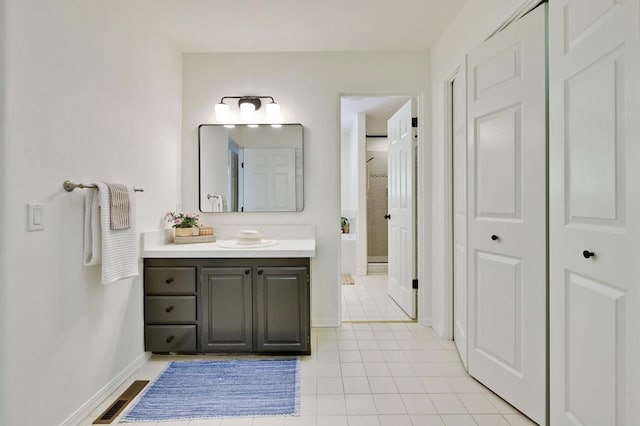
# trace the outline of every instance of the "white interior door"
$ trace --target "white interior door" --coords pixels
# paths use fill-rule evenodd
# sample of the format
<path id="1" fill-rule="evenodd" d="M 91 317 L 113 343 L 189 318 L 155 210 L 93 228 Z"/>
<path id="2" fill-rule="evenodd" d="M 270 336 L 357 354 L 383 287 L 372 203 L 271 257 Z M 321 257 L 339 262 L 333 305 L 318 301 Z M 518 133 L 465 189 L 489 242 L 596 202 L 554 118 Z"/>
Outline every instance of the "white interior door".
<path id="1" fill-rule="evenodd" d="M 389 140 L 388 163 L 389 188 L 388 201 L 388 213 L 389 217 L 388 234 L 389 249 L 388 254 L 388 293 L 407 314 L 410 318 L 416 318 L 416 292 L 413 288 L 413 280 L 415 276 L 415 227 L 414 149 L 412 125 L 411 99 L 388 120 L 388 136 Z"/>
<path id="2" fill-rule="evenodd" d="M 468 146 L 468 291 L 468 365 L 469 373 L 539 424 L 544 424 L 546 415 L 546 299 L 547 293 L 546 158 L 546 5 L 542 5 L 494 36 L 467 56 Z"/>
<path id="3" fill-rule="evenodd" d="M 550 292 L 550 416 L 552 425 L 640 425 L 640 416 L 640 233 L 640 1 L 593 0 L 583 1 L 553 0 L 550 4 Z"/>
<path id="4" fill-rule="evenodd" d="M 464 73 L 460 72 L 452 82 L 452 108 L 451 123 L 452 127 L 453 191 L 453 287 L 454 307 L 454 341 L 463 363 L 467 368 L 467 218 L 467 193 L 466 189 L 467 169 L 466 107 L 465 88 L 465 82 Z"/>

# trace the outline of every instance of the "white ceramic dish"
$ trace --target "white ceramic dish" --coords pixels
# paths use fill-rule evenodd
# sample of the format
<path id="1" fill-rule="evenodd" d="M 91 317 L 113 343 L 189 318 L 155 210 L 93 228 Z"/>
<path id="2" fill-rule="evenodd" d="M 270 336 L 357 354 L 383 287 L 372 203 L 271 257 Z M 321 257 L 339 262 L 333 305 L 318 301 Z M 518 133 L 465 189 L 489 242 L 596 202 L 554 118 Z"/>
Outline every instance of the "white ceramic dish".
<path id="1" fill-rule="evenodd" d="M 225 248 L 238 249 L 246 249 L 268 247 L 278 245 L 278 241 L 277 241 L 263 239 L 259 242 L 249 244 L 245 243 L 240 243 L 236 240 L 226 240 L 218 241 L 216 244 L 221 247 Z"/>

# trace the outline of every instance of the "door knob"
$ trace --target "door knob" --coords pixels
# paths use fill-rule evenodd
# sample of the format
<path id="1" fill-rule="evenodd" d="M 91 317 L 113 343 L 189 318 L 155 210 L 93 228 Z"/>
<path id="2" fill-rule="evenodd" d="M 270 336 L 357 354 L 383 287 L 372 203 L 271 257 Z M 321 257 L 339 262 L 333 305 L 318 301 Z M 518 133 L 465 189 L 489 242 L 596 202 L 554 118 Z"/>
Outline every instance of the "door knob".
<path id="1" fill-rule="evenodd" d="M 384 219 L 390 220 L 391 219 L 391 215 L 389 214 L 385 214 L 384 217 Z"/>
<path id="2" fill-rule="evenodd" d="M 244 273 L 247 275 L 251 274 L 250 273 L 250 269 L 246 269 Z"/>
<path id="3" fill-rule="evenodd" d="M 595 253 L 591 251 L 587 250 L 584 250 L 582 253 L 584 258 L 587 259 L 592 258 L 590 257 L 595 257 Z"/>
<path id="4" fill-rule="evenodd" d="M 262 275 L 264 271 L 262 270 L 258 270 L 257 274 L 258 272 L 258 275 Z"/>
<path id="5" fill-rule="evenodd" d="M 498 236 L 494 234 L 495 235 L 491 235 L 491 240 L 495 241 L 499 240 L 499 237 Z"/>

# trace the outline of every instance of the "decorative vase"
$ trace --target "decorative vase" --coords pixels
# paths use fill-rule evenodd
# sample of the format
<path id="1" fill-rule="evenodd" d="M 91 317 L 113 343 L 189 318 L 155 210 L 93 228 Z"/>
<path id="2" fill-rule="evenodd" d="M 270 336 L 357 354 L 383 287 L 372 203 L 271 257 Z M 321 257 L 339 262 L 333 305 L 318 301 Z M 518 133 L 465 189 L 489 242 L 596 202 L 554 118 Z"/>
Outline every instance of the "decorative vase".
<path id="1" fill-rule="evenodd" d="M 192 236 L 193 234 L 193 230 L 191 227 L 187 228 L 181 228 L 177 227 L 175 228 L 174 229 L 174 235 L 177 237 L 183 237 Z"/>

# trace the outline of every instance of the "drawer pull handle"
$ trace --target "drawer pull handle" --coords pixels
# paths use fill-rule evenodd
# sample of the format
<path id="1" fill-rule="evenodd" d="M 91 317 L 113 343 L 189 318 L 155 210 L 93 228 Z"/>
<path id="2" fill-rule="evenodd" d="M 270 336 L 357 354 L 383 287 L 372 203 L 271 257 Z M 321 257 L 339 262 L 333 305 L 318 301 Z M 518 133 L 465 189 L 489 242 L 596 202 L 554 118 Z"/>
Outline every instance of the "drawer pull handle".
<path id="1" fill-rule="evenodd" d="M 173 279 L 175 278 L 172 277 L 168 278 L 165 282 L 166 284 L 170 284 L 175 280 Z"/>
<path id="2" fill-rule="evenodd" d="M 492 235 L 491 238 L 491 240 L 495 241 L 499 240 L 499 237 L 496 235 Z"/>
<path id="3" fill-rule="evenodd" d="M 591 251 L 587 250 L 584 250 L 582 254 L 585 259 L 588 259 L 595 256 L 595 253 Z"/>
<path id="4" fill-rule="evenodd" d="M 258 270 L 257 274 L 258 272 L 258 275 L 262 275 L 264 271 L 262 270 Z"/>
<path id="5" fill-rule="evenodd" d="M 170 335 L 166 340 L 167 343 L 171 343 L 174 339 L 175 337 L 174 335 Z"/>
<path id="6" fill-rule="evenodd" d="M 172 305 L 168 307 L 164 310 L 168 313 L 172 312 L 174 310 L 174 306 Z"/>
<path id="7" fill-rule="evenodd" d="M 247 275 L 251 274 L 250 273 L 250 269 L 246 269 L 244 273 Z"/>

